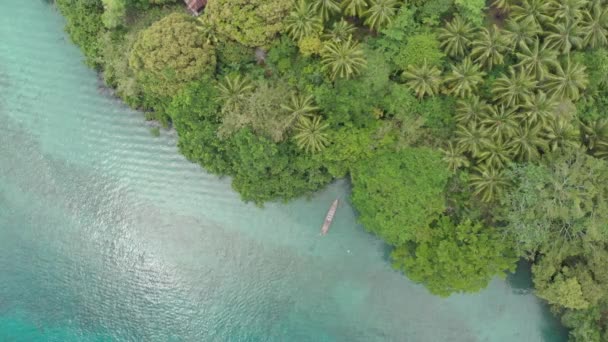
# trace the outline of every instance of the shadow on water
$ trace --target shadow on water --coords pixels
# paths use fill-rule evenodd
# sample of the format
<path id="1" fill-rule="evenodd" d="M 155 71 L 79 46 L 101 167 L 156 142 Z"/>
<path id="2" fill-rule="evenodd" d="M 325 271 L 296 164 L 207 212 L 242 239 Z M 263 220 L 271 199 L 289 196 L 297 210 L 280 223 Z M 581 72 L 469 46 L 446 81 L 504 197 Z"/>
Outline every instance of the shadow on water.
<path id="1" fill-rule="evenodd" d="M 531 263 L 523 259 L 518 262 L 515 273 L 508 274 L 507 278 L 507 282 L 512 289 L 513 289 L 513 293 L 517 294 L 526 295 L 532 293 L 533 287 L 532 277 L 531 270 Z"/>

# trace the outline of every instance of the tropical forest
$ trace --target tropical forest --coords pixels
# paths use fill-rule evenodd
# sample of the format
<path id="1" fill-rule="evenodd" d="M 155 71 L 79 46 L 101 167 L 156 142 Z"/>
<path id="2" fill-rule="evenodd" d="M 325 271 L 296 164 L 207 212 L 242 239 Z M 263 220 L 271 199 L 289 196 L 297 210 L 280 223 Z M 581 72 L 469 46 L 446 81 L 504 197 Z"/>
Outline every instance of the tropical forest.
<path id="1" fill-rule="evenodd" d="M 608 341 L 608 0 L 219 0 L 197 1 L 165 0 L 54 0 L 66 20 L 66 31 L 113 93 L 154 122 L 153 135 L 173 129 L 179 137 L 178 147 L 185 157 L 213 174 L 227 177 L 243 200 L 259 205 L 309 196 L 337 179 L 346 178 L 353 188 L 350 200 L 357 211 L 360 224 L 391 247 L 390 260 L 395 270 L 439 296 L 476 292 L 485 288 L 494 277 L 504 277 L 523 261 L 531 270 L 534 291 L 569 330 L 571 342 Z"/>

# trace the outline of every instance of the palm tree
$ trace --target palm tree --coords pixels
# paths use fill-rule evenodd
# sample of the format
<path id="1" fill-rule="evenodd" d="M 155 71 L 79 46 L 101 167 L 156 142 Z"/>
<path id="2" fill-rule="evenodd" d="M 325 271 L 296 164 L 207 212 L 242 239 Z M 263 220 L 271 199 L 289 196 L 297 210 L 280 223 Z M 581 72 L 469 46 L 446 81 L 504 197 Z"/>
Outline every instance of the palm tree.
<path id="1" fill-rule="evenodd" d="M 311 4 L 313 9 L 321 16 L 324 21 L 328 20 L 332 14 L 339 13 L 341 9 L 340 7 L 339 0 L 312 0 Z"/>
<path id="2" fill-rule="evenodd" d="M 285 20 L 285 23 L 288 34 L 296 41 L 300 41 L 302 38 L 315 35 L 322 31 L 323 27 L 322 19 L 321 19 L 312 5 L 304 0 L 300 0 L 295 6 L 295 8 L 288 16 Z"/>
<path id="3" fill-rule="evenodd" d="M 551 9 L 551 5 L 550 1 L 544 0 L 524 0 L 518 5 L 512 6 L 512 10 L 510 14 L 513 19 L 521 22 L 528 20 L 539 29 L 541 29 L 543 23 L 550 22 L 551 20 L 549 13 Z"/>
<path id="4" fill-rule="evenodd" d="M 546 142 L 541 135 L 541 128 L 540 124 L 533 125 L 525 124 L 517 129 L 514 135 L 510 138 L 509 145 L 519 160 L 526 162 L 539 159 L 540 157 L 540 150 L 546 150 L 547 146 Z"/>
<path id="5" fill-rule="evenodd" d="M 369 6 L 368 0 L 343 0 L 342 3 L 343 13 L 348 16 L 355 16 L 362 17 Z"/>
<path id="6" fill-rule="evenodd" d="M 332 29 L 328 33 L 324 34 L 324 38 L 328 40 L 332 40 L 336 42 L 342 42 L 351 39 L 352 35 L 356 28 L 351 24 L 344 20 L 341 20 L 334 23 Z"/>
<path id="7" fill-rule="evenodd" d="M 583 12 L 583 17 L 581 25 L 581 30 L 583 34 L 583 41 L 586 46 L 590 46 L 592 48 L 602 47 L 608 45 L 608 9 L 601 6 L 603 5 L 599 2 L 594 3 L 589 11 Z"/>
<path id="8" fill-rule="evenodd" d="M 488 143 L 484 145 L 478 156 L 478 159 L 485 164 L 494 168 L 500 169 L 507 165 L 511 161 L 512 155 L 512 150 L 510 145 L 500 136 L 496 136 L 490 139 Z"/>
<path id="9" fill-rule="evenodd" d="M 470 183 L 474 189 L 474 194 L 479 197 L 484 202 L 491 202 L 498 199 L 509 185 L 509 180 L 502 170 L 496 168 L 485 166 L 481 166 L 476 168 L 477 173 L 470 176 Z"/>
<path id="10" fill-rule="evenodd" d="M 565 22 L 574 22 L 580 20 L 582 15 L 582 8 L 586 6 L 589 0 L 553 0 L 549 2 L 552 13 L 552 18 Z"/>
<path id="11" fill-rule="evenodd" d="M 549 67 L 553 67 L 556 66 L 557 56 L 557 52 L 549 48 L 547 42 L 540 45 L 540 40 L 535 38 L 535 41 L 530 45 L 526 43 L 520 45 L 520 51 L 516 52 L 516 55 L 519 61 L 515 66 L 520 67 L 527 71 L 531 75 L 535 77 L 537 81 L 543 80 L 549 71 Z"/>
<path id="12" fill-rule="evenodd" d="M 457 122 L 461 124 L 474 123 L 479 123 L 482 119 L 486 118 L 488 114 L 491 109 L 487 102 L 481 99 L 477 96 L 472 96 L 462 100 L 458 100 L 456 108 L 456 113 L 455 118 Z"/>
<path id="13" fill-rule="evenodd" d="M 215 44 L 219 41 L 217 33 L 214 27 L 208 22 L 210 21 L 205 20 L 201 17 L 197 17 L 195 24 L 196 24 L 196 28 L 200 31 L 201 35 L 204 39 L 207 44 Z"/>
<path id="14" fill-rule="evenodd" d="M 604 142 L 604 143 L 608 142 L 608 119 L 598 119 L 590 122 L 586 124 L 583 122 L 581 122 L 581 128 L 584 142 L 590 150 L 594 150 Z"/>
<path id="15" fill-rule="evenodd" d="M 469 167 L 469 161 L 462 153 L 462 151 L 452 144 L 453 143 L 449 141 L 445 149 L 441 148 L 440 147 L 440 151 L 444 153 L 443 161 L 447 163 L 449 170 L 455 173 L 459 168 L 464 167 Z"/>
<path id="16" fill-rule="evenodd" d="M 558 103 L 553 97 L 549 97 L 546 93 L 539 91 L 537 93 L 525 99 L 521 107 L 522 111 L 518 114 L 527 124 L 534 125 L 538 124 L 541 125 L 546 125 L 551 118 L 555 115 Z"/>
<path id="17" fill-rule="evenodd" d="M 517 48 L 524 44 L 531 44 L 537 37 L 541 30 L 530 20 L 517 21 L 512 19 L 508 19 L 506 24 L 505 33 L 509 35 L 513 45 L 513 48 Z"/>
<path id="18" fill-rule="evenodd" d="M 543 134 L 544 139 L 546 140 L 551 151 L 555 151 L 559 149 L 576 148 L 580 147 L 579 131 L 568 120 L 558 117 L 554 117 L 545 128 Z"/>
<path id="19" fill-rule="evenodd" d="M 471 37 L 475 30 L 473 26 L 467 21 L 456 15 L 452 21 L 446 24 L 445 28 L 440 28 L 438 37 L 441 42 L 440 45 L 447 55 L 454 57 L 460 57 L 465 55 L 471 45 Z"/>
<path id="20" fill-rule="evenodd" d="M 452 73 L 446 77 L 445 81 L 448 86 L 448 93 L 453 94 L 459 97 L 469 97 L 476 91 L 478 87 L 483 81 L 483 77 L 487 74 L 480 70 L 480 66 L 474 63 L 467 57 L 458 65 L 452 65 Z"/>
<path id="21" fill-rule="evenodd" d="M 510 107 L 513 106 L 518 106 L 528 97 L 532 94 L 537 84 L 537 82 L 525 72 L 521 69 L 516 72 L 511 66 L 509 69 L 509 76 L 502 74 L 495 82 L 492 87 L 492 93 L 495 101 L 499 101 L 506 106 Z"/>
<path id="22" fill-rule="evenodd" d="M 306 117 L 301 117 L 296 127 L 296 133 L 294 138 L 298 147 L 308 153 L 313 153 L 321 151 L 327 146 L 329 142 L 327 134 L 325 131 L 328 127 L 328 123 L 323 123 L 320 116 L 316 116 L 311 119 Z"/>
<path id="23" fill-rule="evenodd" d="M 349 78 L 357 75 L 365 68 L 366 64 L 363 51 L 356 42 L 353 42 L 351 38 L 340 42 L 332 41 L 325 43 L 321 53 L 323 68 L 324 70 L 328 70 L 332 79 L 341 78 Z"/>
<path id="24" fill-rule="evenodd" d="M 403 76 L 406 81 L 406 85 L 417 94 L 420 99 L 426 95 L 432 96 L 438 94 L 441 83 L 441 72 L 436 66 L 429 66 L 425 60 L 423 65 L 419 67 L 411 65 L 403 72 Z"/>
<path id="25" fill-rule="evenodd" d="M 286 128 L 290 127 L 298 120 L 303 117 L 308 117 L 313 115 L 313 114 L 318 108 L 313 105 L 313 96 L 309 95 L 293 94 L 290 100 L 287 104 L 281 104 L 281 108 L 286 112 L 289 118 L 286 122 Z"/>
<path id="26" fill-rule="evenodd" d="M 580 92 L 586 88 L 588 84 L 588 79 L 585 70 L 586 70 L 585 66 L 575 62 L 571 62 L 569 57 L 564 66 L 557 64 L 555 74 L 549 74 L 545 83 L 544 86 L 549 95 L 559 98 L 567 97 L 574 101 L 580 97 Z"/>
<path id="27" fill-rule="evenodd" d="M 487 117 L 480 122 L 490 135 L 494 136 L 498 136 L 505 139 L 511 136 L 519 126 L 515 109 L 500 105 L 502 106 L 492 106 Z"/>
<path id="28" fill-rule="evenodd" d="M 482 129 L 480 125 L 471 122 L 466 125 L 462 124 L 458 125 L 455 133 L 457 146 L 460 151 L 465 151 L 471 153 L 472 156 L 478 156 L 483 148 L 489 143 L 488 138 L 487 132 Z"/>
<path id="29" fill-rule="evenodd" d="M 239 74 L 232 76 L 225 76 L 225 78 L 216 85 L 219 93 L 218 98 L 223 104 L 221 112 L 226 113 L 239 111 L 244 104 L 249 94 L 253 91 L 254 87 L 247 78 L 241 78 Z"/>
<path id="30" fill-rule="evenodd" d="M 555 49 L 564 53 L 568 53 L 573 48 L 581 48 L 583 44 L 583 40 L 582 33 L 578 24 L 578 22 L 573 21 L 569 22 L 560 22 L 550 25 L 551 31 L 544 40 L 550 48 Z"/>
<path id="31" fill-rule="evenodd" d="M 473 48 L 471 53 L 471 57 L 475 58 L 475 62 L 479 63 L 490 69 L 497 64 L 502 64 L 504 59 L 504 53 L 508 51 L 511 44 L 508 36 L 504 35 L 499 28 L 494 25 L 489 29 L 484 27 L 479 33 L 477 39 L 473 43 Z"/>
<path id="32" fill-rule="evenodd" d="M 512 3 L 511 5 L 512 0 L 494 0 L 491 5 L 496 8 L 500 9 L 502 11 L 506 12 L 510 11 L 511 7 Z"/>
<path id="33" fill-rule="evenodd" d="M 366 19 L 364 23 L 368 26 L 373 30 L 377 31 L 392 22 L 392 20 L 397 10 L 399 2 L 398 0 L 370 0 L 370 4 L 369 8 L 365 13 Z"/>

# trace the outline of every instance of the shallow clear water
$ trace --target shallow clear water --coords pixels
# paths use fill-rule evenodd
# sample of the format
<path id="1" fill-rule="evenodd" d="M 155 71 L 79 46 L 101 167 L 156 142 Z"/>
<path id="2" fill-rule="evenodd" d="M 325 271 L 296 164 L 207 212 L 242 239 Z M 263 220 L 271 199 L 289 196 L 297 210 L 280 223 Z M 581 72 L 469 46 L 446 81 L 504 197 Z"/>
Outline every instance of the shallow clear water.
<path id="1" fill-rule="evenodd" d="M 310 200 L 299 200 L 287 205 L 271 204 L 262 209 L 241 202 L 226 180 L 210 176 L 178 155 L 172 133 L 153 138 L 140 113 L 129 110 L 102 90 L 95 74 L 81 63 L 81 55 L 62 32 L 63 22 L 52 6 L 41 0 L 0 0 L 0 244 L 0 341 L 563 341 L 563 333 L 544 307 L 529 291 L 525 272 L 506 281 L 495 280 L 487 290 L 475 295 L 458 295 L 442 300 L 390 269 L 385 246 L 359 226 L 349 204 L 341 206 L 329 236 L 320 238 L 317 234 L 328 206 L 335 197 L 348 198 L 348 185 L 339 181 Z"/>

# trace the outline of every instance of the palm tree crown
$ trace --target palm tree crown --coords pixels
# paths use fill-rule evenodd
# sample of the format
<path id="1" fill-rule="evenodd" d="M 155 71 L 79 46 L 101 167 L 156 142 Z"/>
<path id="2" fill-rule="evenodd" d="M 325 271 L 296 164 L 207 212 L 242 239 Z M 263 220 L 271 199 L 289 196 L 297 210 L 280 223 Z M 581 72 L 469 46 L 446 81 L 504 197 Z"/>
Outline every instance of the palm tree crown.
<path id="1" fill-rule="evenodd" d="M 313 103 L 313 95 L 306 95 L 296 94 L 291 97 L 289 102 L 285 104 L 281 104 L 281 108 L 286 112 L 289 118 L 286 122 L 286 129 L 290 127 L 298 120 L 303 117 L 307 117 L 313 115 L 314 111 L 318 110 L 318 107 L 315 107 Z"/>
<path id="2" fill-rule="evenodd" d="M 440 29 L 438 38 L 439 38 L 441 42 L 440 46 L 449 56 L 456 57 L 464 56 L 471 44 L 471 36 L 474 32 L 473 26 L 467 21 L 458 16 L 456 16 L 452 21 L 447 23 L 445 27 Z"/>
<path id="3" fill-rule="evenodd" d="M 299 41 L 305 37 L 312 36 L 322 31 L 323 27 L 321 19 L 311 4 L 303 0 L 299 0 L 294 9 L 285 20 L 286 29 L 288 33 L 294 40 Z"/>
<path id="4" fill-rule="evenodd" d="M 519 127 L 510 139 L 509 145 L 520 161 L 528 161 L 540 159 L 540 151 L 547 149 L 546 141 L 541 136 L 541 128 L 540 124 L 532 125 L 527 124 Z"/>
<path id="5" fill-rule="evenodd" d="M 425 60 L 424 64 L 418 67 L 411 65 L 403 72 L 403 76 L 406 81 L 406 85 L 416 93 L 419 98 L 429 95 L 432 96 L 438 94 L 441 83 L 441 72 L 436 66 L 429 66 Z"/>
<path id="6" fill-rule="evenodd" d="M 503 63 L 504 57 L 504 53 L 509 50 L 510 42 L 508 36 L 504 35 L 499 28 L 494 25 L 489 29 L 484 27 L 479 33 L 477 38 L 473 43 L 473 49 L 471 53 L 472 57 L 475 58 L 475 62 L 479 63 L 490 69 L 495 65 Z"/>
<path id="7" fill-rule="evenodd" d="M 490 107 L 486 101 L 482 100 L 477 96 L 472 96 L 457 102 L 455 118 L 459 124 L 475 123 L 479 123 L 482 119 L 486 118 L 490 110 Z"/>
<path id="8" fill-rule="evenodd" d="M 524 44 L 531 44 L 536 38 L 537 40 L 537 35 L 541 32 L 539 28 L 530 20 L 517 21 L 512 19 L 509 19 L 506 24 L 505 32 L 509 35 L 513 45 L 513 48 L 517 48 Z"/>
<path id="9" fill-rule="evenodd" d="M 332 79 L 341 78 L 349 78 L 358 75 L 366 65 L 363 50 L 359 47 L 358 43 L 354 42 L 349 38 L 348 40 L 339 42 L 333 41 L 325 43 L 321 52 L 323 68 L 329 71 Z"/>
<path id="10" fill-rule="evenodd" d="M 372 29 L 377 31 L 392 22 L 392 20 L 396 12 L 399 2 L 396 0 L 370 0 L 370 4 L 369 8 L 365 13 L 366 19 L 364 23 Z"/>
<path id="11" fill-rule="evenodd" d="M 608 45 L 608 8 L 603 8 L 599 1 L 594 3 L 590 10 L 583 12 L 583 17 L 581 25 L 581 30 L 583 34 L 583 40 L 584 44 L 593 48 L 602 47 Z"/>
<path id="12" fill-rule="evenodd" d="M 520 51 L 516 52 L 516 55 L 519 61 L 515 66 L 520 67 L 527 71 L 531 75 L 535 77 L 539 81 L 543 80 L 546 76 L 551 66 L 556 66 L 557 52 L 549 48 L 546 42 L 540 45 L 540 40 L 536 39 L 530 46 L 526 42 L 520 46 Z"/>
<path id="13" fill-rule="evenodd" d="M 243 104 L 247 97 L 247 95 L 253 91 L 254 87 L 247 78 L 241 78 L 240 74 L 235 76 L 227 76 L 216 85 L 219 92 L 219 100 L 223 103 L 222 110 L 223 113 L 238 111 Z"/>
<path id="14" fill-rule="evenodd" d="M 321 16 L 323 20 L 328 20 L 333 13 L 339 13 L 341 9 L 340 7 L 339 0 L 312 0 L 311 4 L 313 9 Z"/>
<path id="15" fill-rule="evenodd" d="M 507 106 L 519 106 L 526 98 L 530 96 L 535 88 L 537 83 L 535 80 L 522 70 L 516 71 L 511 66 L 509 69 L 509 76 L 502 74 L 495 82 L 492 91 L 495 100 L 497 100 Z"/>
<path id="16" fill-rule="evenodd" d="M 586 70 L 585 66 L 575 62 L 571 62 L 569 58 L 564 65 L 558 63 L 557 65 L 555 74 L 550 74 L 547 78 L 547 80 L 544 85 L 548 93 L 552 96 L 559 98 L 567 97 L 573 100 L 577 100 L 580 96 L 580 92 L 586 88 L 588 84 L 588 79 L 585 70 Z"/>
<path id="17" fill-rule="evenodd" d="M 474 63 L 467 57 L 458 65 L 452 65 L 452 71 L 450 75 L 446 77 L 446 82 L 448 85 L 448 92 L 459 97 L 469 97 L 472 93 L 476 91 L 478 86 L 482 83 L 485 72 L 480 71 L 480 66 Z"/>
<path id="18" fill-rule="evenodd" d="M 324 38 L 330 40 L 337 42 L 348 41 L 346 40 L 351 39 L 353 32 L 355 32 L 355 27 L 351 24 L 344 20 L 334 22 L 332 29 L 328 33 L 324 34 Z"/>
<path id="19" fill-rule="evenodd" d="M 532 125 L 538 124 L 542 125 L 546 125 L 550 119 L 554 117 L 557 107 L 557 103 L 553 97 L 549 97 L 543 91 L 538 91 L 537 93 L 525 99 L 522 105 L 522 111 L 518 114 L 527 124 Z"/>
<path id="20" fill-rule="evenodd" d="M 580 48 L 583 44 L 583 40 L 582 33 L 578 24 L 578 22 L 572 21 L 568 22 L 564 21 L 549 25 L 551 26 L 551 31 L 545 39 L 549 47 L 560 51 L 563 53 L 568 53 L 574 48 Z"/>
<path id="21" fill-rule="evenodd" d="M 504 171 L 491 167 L 481 166 L 476 168 L 477 173 L 472 175 L 470 179 L 470 182 L 474 189 L 474 194 L 479 197 L 484 202 L 491 202 L 499 198 L 507 187 L 509 186 L 509 181 L 507 176 L 502 172 Z"/>
<path id="22" fill-rule="evenodd" d="M 296 134 L 294 138 L 298 147 L 309 153 L 313 153 L 321 151 L 328 145 L 329 141 L 325 131 L 328 127 L 327 123 L 322 122 L 322 117 L 316 116 L 312 119 L 305 117 L 300 118 L 296 128 Z"/>
<path id="23" fill-rule="evenodd" d="M 363 16 L 368 7 L 369 7 L 368 0 L 343 0 L 342 3 L 343 13 L 348 16 L 359 16 L 359 17 Z"/>
<path id="24" fill-rule="evenodd" d="M 551 20 L 549 13 L 551 9 L 551 5 L 550 1 L 544 0 L 522 0 L 519 5 L 512 6 L 511 17 L 515 20 L 520 21 L 528 21 L 528 20 L 540 29 L 543 23 L 550 22 Z"/>

